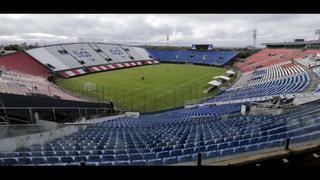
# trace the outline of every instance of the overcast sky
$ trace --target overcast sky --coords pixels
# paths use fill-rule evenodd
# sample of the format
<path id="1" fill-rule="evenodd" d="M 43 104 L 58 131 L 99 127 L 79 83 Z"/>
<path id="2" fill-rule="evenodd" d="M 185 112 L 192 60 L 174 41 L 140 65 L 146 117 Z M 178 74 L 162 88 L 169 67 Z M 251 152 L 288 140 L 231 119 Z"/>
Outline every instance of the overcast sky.
<path id="1" fill-rule="evenodd" d="M 216 46 L 241 47 L 253 44 L 253 30 L 257 28 L 257 45 L 267 42 L 291 41 L 296 38 L 303 38 L 307 40 L 317 39 L 317 37 L 314 33 L 316 29 L 320 29 L 320 15 L 316 14 L 262 14 L 258 15 L 252 14 L 210 14 L 206 15 L 194 14 L 110 14 L 70 14 L 66 15 L 62 14 L 2 14 L 0 17 L 0 43 L 19 43 L 23 42 L 32 43 L 38 42 L 40 45 L 67 42 L 88 41 L 107 42 L 131 44 L 166 44 L 166 34 L 169 33 L 169 45 L 190 45 L 194 43 L 206 43 Z"/>

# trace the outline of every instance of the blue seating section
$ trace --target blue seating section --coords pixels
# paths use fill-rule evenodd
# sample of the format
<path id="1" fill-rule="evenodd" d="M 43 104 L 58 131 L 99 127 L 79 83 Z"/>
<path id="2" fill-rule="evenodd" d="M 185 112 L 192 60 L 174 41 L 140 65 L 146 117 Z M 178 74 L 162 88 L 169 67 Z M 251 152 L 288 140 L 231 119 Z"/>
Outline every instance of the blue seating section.
<path id="1" fill-rule="evenodd" d="M 138 118 L 129 117 L 110 120 L 88 126 L 86 129 L 72 135 L 43 144 L 33 145 L 31 147 L 20 149 L 15 152 L 5 153 L 0 153 L 0 165 L 79 165 L 80 161 L 85 161 L 87 165 L 94 166 L 98 165 L 105 166 L 126 166 L 130 165 L 135 166 L 156 166 L 195 161 L 198 152 L 202 152 L 205 159 L 236 154 L 269 148 L 283 146 L 287 137 L 291 137 L 293 143 L 296 143 L 320 137 L 320 105 L 308 106 L 308 108 L 301 108 L 293 113 L 274 116 L 272 115 L 231 115 L 226 119 L 220 116 L 225 113 L 229 113 L 239 112 L 239 104 L 225 105 L 211 107 L 203 107 L 196 109 L 182 109 L 149 115 L 142 115 Z M 206 109 L 211 109 L 212 113 L 208 116 Z"/>
<path id="2" fill-rule="evenodd" d="M 288 77 L 283 77 L 283 78 L 266 81 L 264 81 L 260 83 L 245 87 L 234 89 L 229 89 L 224 92 L 221 94 L 207 101 L 208 102 L 231 100 L 250 98 L 267 96 L 274 95 L 278 95 L 292 93 L 297 93 L 301 92 L 307 87 L 310 82 L 310 78 L 307 72 L 306 72 Z"/>
<path id="3" fill-rule="evenodd" d="M 178 50 L 180 51 L 174 50 L 163 50 L 147 49 L 150 54 L 154 57 L 160 59 L 161 62 L 170 62 L 191 63 L 204 64 L 211 65 L 222 66 L 229 62 L 231 60 L 236 56 L 237 56 L 239 52 L 235 51 L 204 51 Z"/>
<path id="4" fill-rule="evenodd" d="M 320 80 L 320 68 L 318 67 L 317 67 L 313 69 L 314 73 L 316 73 L 317 76 Z M 318 84 L 318 86 L 315 91 L 316 92 L 320 92 L 320 84 Z"/>

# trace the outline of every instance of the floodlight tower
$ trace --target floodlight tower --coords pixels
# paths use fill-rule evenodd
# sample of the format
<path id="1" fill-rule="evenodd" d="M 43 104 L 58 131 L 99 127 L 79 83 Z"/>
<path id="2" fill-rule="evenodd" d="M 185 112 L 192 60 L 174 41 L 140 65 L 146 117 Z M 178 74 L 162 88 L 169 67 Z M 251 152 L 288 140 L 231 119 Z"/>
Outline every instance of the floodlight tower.
<path id="1" fill-rule="evenodd" d="M 166 37 L 167 43 L 167 48 L 169 45 L 169 34 L 168 32 Z"/>
<path id="2" fill-rule="evenodd" d="M 320 40 L 320 29 L 319 29 L 315 31 L 315 34 L 318 35 L 318 40 Z"/>
<path id="3" fill-rule="evenodd" d="M 256 39 L 257 31 L 256 29 L 254 30 L 253 31 L 253 49 L 255 50 L 256 43 Z"/>

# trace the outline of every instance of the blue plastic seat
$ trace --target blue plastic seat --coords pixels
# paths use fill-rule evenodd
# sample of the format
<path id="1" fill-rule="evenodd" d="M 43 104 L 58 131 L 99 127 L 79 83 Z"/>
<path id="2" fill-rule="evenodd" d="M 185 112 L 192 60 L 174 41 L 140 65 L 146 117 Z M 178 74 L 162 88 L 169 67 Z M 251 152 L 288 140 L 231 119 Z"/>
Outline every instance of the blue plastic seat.
<path id="1" fill-rule="evenodd" d="M 135 153 L 137 154 L 130 154 L 130 160 L 142 160 L 143 156 L 142 158 L 142 154 L 141 154 Z"/>
<path id="2" fill-rule="evenodd" d="M 139 153 L 138 149 L 129 149 L 128 152 L 130 154 L 134 154 Z"/>
<path id="3" fill-rule="evenodd" d="M 220 156 L 220 150 L 216 150 L 214 151 L 209 151 L 204 153 L 204 158 L 207 159 L 215 158 L 219 156 Z"/>
<path id="4" fill-rule="evenodd" d="M 64 151 L 57 151 L 55 152 L 56 156 L 67 156 L 67 153 Z"/>
<path id="5" fill-rule="evenodd" d="M 31 152 L 31 156 L 34 157 L 39 157 L 43 156 L 43 152 L 33 151 L 35 152 Z"/>
<path id="6" fill-rule="evenodd" d="M 127 154 L 127 151 L 123 149 L 117 149 L 116 151 L 115 149 L 115 154 Z"/>
<path id="7" fill-rule="evenodd" d="M 180 150 L 171 150 L 170 152 L 170 156 L 173 157 L 174 156 L 178 156 L 182 155 L 182 151 Z"/>
<path id="8" fill-rule="evenodd" d="M 157 153 L 157 152 L 161 152 L 162 150 L 162 148 L 160 147 L 154 147 L 156 148 L 152 148 L 151 151 Z"/>
<path id="9" fill-rule="evenodd" d="M 163 147 L 163 151 L 169 151 L 174 149 L 173 146 L 165 146 L 167 147 Z"/>
<path id="10" fill-rule="evenodd" d="M 0 151 L 0 158 L 2 158 L 6 157 L 6 154 L 5 153 L 1 153 Z"/>
<path id="11" fill-rule="evenodd" d="M 3 165 L 10 165 L 8 166 L 13 165 L 19 164 L 18 163 L 18 162 L 17 158 L 5 158 L 1 159 L 3 160 Z"/>
<path id="12" fill-rule="evenodd" d="M 98 156 L 102 155 L 102 151 L 100 150 L 93 150 L 91 153 L 91 155 L 100 155 Z"/>
<path id="13" fill-rule="evenodd" d="M 82 150 L 84 151 L 80 151 L 79 155 L 83 156 L 87 156 L 91 155 L 90 151 Z"/>
<path id="14" fill-rule="evenodd" d="M 141 153 L 150 153 L 152 151 L 150 149 L 146 148 L 144 149 L 143 150 L 142 148 Z"/>
<path id="15" fill-rule="evenodd" d="M 231 148 L 229 149 L 225 149 L 221 151 L 221 156 L 229 155 L 233 154 L 233 149 Z"/>
<path id="16" fill-rule="evenodd" d="M 178 162 L 180 163 L 189 162 L 193 161 L 193 157 L 189 154 L 188 155 L 184 155 L 178 156 Z"/>
<path id="17" fill-rule="evenodd" d="M 234 149 L 234 153 L 241 153 L 246 152 L 246 147 L 235 147 Z"/>
<path id="18" fill-rule="evenodd" d="M 217 149 L 217 145 L 208 145 L 210 146 L 206 146 L 206 151 L 212 151 Z"/>
<path id="19" fill-rule="evenodd" d="M 228 143 L 222 143 L 217 145 L 219 146 L 216 148 L 220 149 L 224 149 L 228 147 Z"/>
<path id="20" fill-rule="evenodd" d="M 73 160 L 74 163 L 79 162 L 86 162 L 87 161 L 87 157 L 85 156 L 75 156 Z"/>
<path id="21" fill-rule="evenodd" d="M 45 151 L 44 154 L 44 156 L 48 157 L 55 156 L 55 153 L 52 151 Z"/>
<path id="22" fill-rule="evenodd" d="M 166 158 L 170 156 L 169 152 L 167 151 L 161 151 L 163 152 L 158 152 L 157 155 L 158 160 L 160 158 Z"/>
<path id="23" fill-rule="evenodd" d="M 10 152 L 5 155 L 8 157 L 20 157 L 20 154 L 16 152 Z"/>
<path id="24" fill-rule="evenodd" d="M 148 164 L 147 162 L 148 166 L 162 166 L 163 164 L 163 160 L 161 159 L 151 159 L 153 160 L 148 160 Z"/>
<path id="25" fill-rule="evenodd" d="M 151 159 L 155 159 L 156 158 L 156 154 L 154 153 L 147 153 L 143 155 L 143 159 L 147 160 Z"/>
<path id="26" fill-rule="evenodd" d="M 22 157 L 18 158 L 17 162 L 18 160 L 18 164 L 24 165 L 27 164 L 32 164 L 32 162 L 30 158 L 26 157 Z"/>
<path id="27" fill-rule="evenodd" d="M 258 146 L 258 144 L 251 144 L 253 145 L 248 145 L 247 147 L 247 151 L 254 151 L 259 149 Z"/>
<path id="28" fill-rule="evenodd" d="M 109 162 L 111 161 L 107 162 L 102 162 L 98 164 L 101 166 L 113 166 L 114 164 L 114 162 Z"/>
<path id="29" fill-rule="evenodd" d="M 105 162 L 106 161 L 115 161 L 115 159 L 114 155 L 103 155 L 101 159 L 101 161 Z"/>
<path id="30" fill-rule="evenodd" d="M 250 139 L 249 143 L 251 144 L 255 144 L 259 142 L 259 138 L 252 138 L 254 139 Z"/>
<path id="31" fill-rule="evenodd" d="M 34 157 L 30 160 L 32 160 L 32 164 L 45 164 L 46 162 L 44 158 L 40 157 Z"/>
<path id="32" fill-rule="evenodd" d="M 178 161 L 179 160 L 175 157 L 170 157 L 162 159 L 164 160 L 164 164 L 176 164 Z"/>
<path id="33" fill-rule="evenodd" d="M 101 157 L 98 155 L 91 155 L 93 156 L 89 156 L 87 161 L 90 162 L 100 162 L 101 161 Z"/>
<path id="34" fill-rule="evenodd" d="M 239 142 L 241 143 L 238 145 L 243 146 L 244 146 L 249 144 L 249 140 L 245 139 L 247 140 L 243 140 Z"/>
<path id="35" fill-rule="evenodd" d="M 116 157 L 116 161 L 128 161 L 129 159 L 129 154 L 117 154 Z"/>
<path id="36" fill-rule="evenodd" d="M 130 166 L 130 161 L 116 161 L 115 164 L 115 166 Z"/>
<path id="37" fill-rule="evenodd" d="M 69 156 L 64 156 L 60 158 L 60 162 L 63 163 L 72 163 L 73 161 L 73 157 Z"/>
<path id="38" fill-rule="evenodd" d="M 192 148 L 186 148 L 188 149 L 183 149 L 182 152 L 183 155 L 191 154 L 194 153 L 194 149 Z"/>
<path id="39" fill-rule="evenodd" d="M 131 162 L 131 165 L 134 166 L 146 166 L 147 162 L 146 164 L 146 160 L 135 160 Z"/>
<path id="40" fill-rule="evenodd" d="M 52 164 L 59 163 L 59 161 L 60 163 L 59 158 L 55 157 L 47 157 L 46 160 L 47 165 L 48 164 Z"/>
<path id="41" fill-rule="evenodd" d="M 102 155 L 111 155 L 115 154 L 113 150 L 104 150 L 102 153 Z"/>
<path id="42" fill-rule="evenodd" d="M 229 143 L 229 147 L 235 147 L 239 146 L 239 141 L 233 141 Z"/>

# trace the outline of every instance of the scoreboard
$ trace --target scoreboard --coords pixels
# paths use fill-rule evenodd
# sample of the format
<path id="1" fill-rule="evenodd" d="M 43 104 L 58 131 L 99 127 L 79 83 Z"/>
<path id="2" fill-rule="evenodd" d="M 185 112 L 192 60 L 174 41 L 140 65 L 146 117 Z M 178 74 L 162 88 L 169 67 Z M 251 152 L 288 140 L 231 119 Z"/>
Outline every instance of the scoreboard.
<path id="1" fill-rule="evenodd" d="M 212 50 L 213 49 L 213 45 L 211 44 L 193 44 L 192 47 L 192 49 L 197 50 Z"/>

